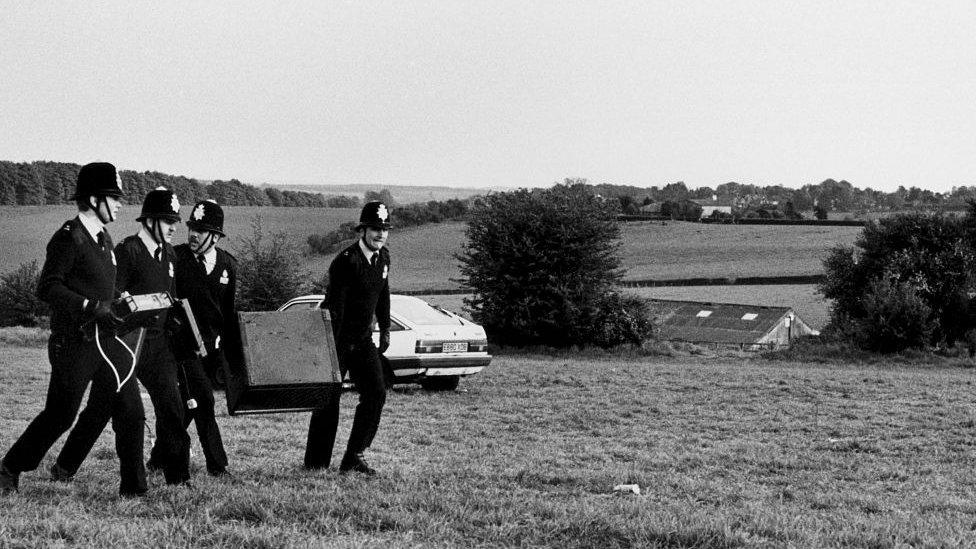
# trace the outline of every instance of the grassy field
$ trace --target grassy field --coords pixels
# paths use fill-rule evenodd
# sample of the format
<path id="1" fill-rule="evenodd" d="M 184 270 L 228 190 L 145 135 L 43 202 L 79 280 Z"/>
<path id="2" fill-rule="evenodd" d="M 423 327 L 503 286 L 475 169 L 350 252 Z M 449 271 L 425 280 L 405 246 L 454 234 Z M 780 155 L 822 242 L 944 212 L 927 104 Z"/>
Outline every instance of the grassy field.
<path id="1" fill-rule="evenodd" d="M 821 273 L 824 251 L 835 244 L 851 244 L 859 231 L 858 227 L 758 226 L 717 225 L 676 222 L 622 223 L 622 264 L 626 271 L 625 279 L 763 276 Z M 464 242 L 464 223 L 444 223 L 393 231 L 390 242 L 394 262 L 391 280 L 394 289 L 412 290 L 458 288 L 452 280 L 460 276 L 454 256 Z M 343 221 L 355 220 L 359 212 L 347 209 L 227 207 L 226 231 L 230 237 L 224 244 L 233 252 L 241 237 L 252 235 L 251 222 L 260 216 L 265 232 L 285 232 L 297 245 L 304 246 L 308 234 L 329 232 Z M 0 273 L 9 272 L 22 263 L 34 259 L 42 263 L 46 242 L 62 222 L 73 214 L 70 206 L 0 207 Z M 110 227 L 116 241 L 139 230 L 135 220 L 140 206 L 128 205 L 122 213 L 120 221 Z M 306 257 L 305 267 L 316 277 L 325 271 L 332 257 Z M 179 228 L 176 241 L 185 241 L 185 229 Z"/>
<path id="2" fill-rule="evenodd" d="M 623 266 L 628 270 L 625 278 L 634 279 L 651 278 L 773 276 L 814 274 L 823 272 L 822 260 L 827 249 L 839 244 L 850 245 L 861 231 L 861 227 L 841 227 L 703 224 L 684 222 L 638 222 L 621 224 Z"/>
<path id="3" fill-rule="evenodd" d="M 382 473 L 374 480 L 328 472 L 308 473 L 300 468 L 308 414 L 219 417 L 235 477 L 220 481 L 202 474 L 202 455 L 194 455 L 194 487 L 168 488 L 155 476 L 148 498 L 126 502 L 115 498 L 117 466 L 109 433 L 105 433 L 73 484 L 52 483 L 45 478 L 51 455 L 37 472 L 23 475 L 20 494 L 0 499 L 0 546 L 114 546 L 287 547 L 291 546 L 488 547 L 828 547 L 971 546 L 976 525 L 976 459 L 974 453 L 973 369 L 952 365 L 820 365 L 715 357 L 508 356 L 498 357 L 484 373 L 464 380 L 458 393 L 427 393 L 409 385 L 392 392 L 370 460 Z M 48 369 L 42 348 L 0 348 L 0 392 L 6 415 L 0 426 L 0 445 L 5 451 L 43 402 Z M 345 394 L 340 442 L 347 436 L 355 395 Z M 615 484 L 639 483 L 641 495 L 613 493 Z"/>

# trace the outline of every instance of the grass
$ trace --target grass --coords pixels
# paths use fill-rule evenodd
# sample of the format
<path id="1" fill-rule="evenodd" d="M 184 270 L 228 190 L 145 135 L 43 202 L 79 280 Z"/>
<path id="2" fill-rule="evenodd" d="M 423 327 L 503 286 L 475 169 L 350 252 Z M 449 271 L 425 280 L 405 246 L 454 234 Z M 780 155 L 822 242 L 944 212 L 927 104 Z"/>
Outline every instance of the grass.
<path id="1" fill-rule="evenodd" d="M 626 279 L 761 276 L 811 274 L 822 272 L 822 257 L 828 248 L 837 244 L 850 244 L 861 229 L 857 227 L 760 226 L 716 225 L 681 222 L 621 223 L 622 246 L 621 255 Z M 452 222 L 392 231 L 390 241 L 393 263 L 391 282 L 394 289 L 411 290 L 458 288 L 452 280 L 460 276 L 454 255 L 464 243 L 464 223 Z M 227 207 L 225 228 L 230 238 L 223 243 L 233 253 L 241 236 L 250 236 L 252 219 L 260 216 L 266 232 L 286 232 L 298 246 L 304 246 L 309 234 L 329 232 L 342 222 L 357 219 L 358 211 L 349 209 L 307 208 Z M 0 207 L 0 234 L 6 235 L 0 242 L 0 273 L 9 272 L 24 262 L 36 259 L 43 262 L 45 244 L 63 221 L 74 215 L 72 206 L 9 207 Z M 109 228 L 116 241 L 139 230 L 134 218 L 138 215 L 139 205 L 126 205 L 120 220 Z M 317 278 L 326 271 L 332 256 L 307 257 L 305 267 Z M 177 231 L 176 242 L 185 242 L 185 228 Z"/>
<path id="2" fill-rule="evenodd" d="M 383 474 L 370 480 L 328 472 L 308 473 L 300 468 L 308 414 L 219 417 L 235 478 L 221 481 L 202 474 L 202 457 L 196 452 L 194 488 L 165 488 L 158 476 L 145 500 L 120 501 L 115 496 L 117 466 L 109 433 L 104 434 L 73 484 L 55 484 L 45 480 L 50 455 L 37 473 L 24 474 L 19 495 L 0 499 L 0 545 L 268 547 L 311 546 L 475 547 L 482 546 L 623 547 L 828 547 L 964 546 L 970 543 L 976 523 L 976 461 L 974 455 L 973 369 L 929 358 L 925 364 L 903 360 L 896 365 L 807 364 L 795 361 L 699 356 L 658 357 L 588 351 L 498 356 L 485 372 L 464 380 L 458 393 L 427 393 L 409 385 L 393 391 L 370 460 Z M 0 395 L 7 411 L 0 432 L 4 452 L 39 408 L 46 388 L 46 357 L 42 349 L 7 347 L 0 349 Z M 340 441 L 345 441 L 355 398 L 348 392 L 343 399 Z M 641 496 L 613 494 L 612 487 L 619 483 L 639 483 Z"/>

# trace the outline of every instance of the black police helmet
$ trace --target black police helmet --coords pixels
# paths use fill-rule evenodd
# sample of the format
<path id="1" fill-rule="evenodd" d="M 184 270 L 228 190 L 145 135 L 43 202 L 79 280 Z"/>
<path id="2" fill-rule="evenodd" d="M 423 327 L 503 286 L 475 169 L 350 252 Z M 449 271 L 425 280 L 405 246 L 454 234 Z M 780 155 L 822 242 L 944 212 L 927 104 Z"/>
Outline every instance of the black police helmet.
<path id="1" fill-rule="evenodd" d="M 121 180 L 114 165 L 106 162 L 95 162 L 84 165 L 79 172 L 77 180 L 75 192 L 71 199 L 75 200 L 90 196 L 111 196 L 119 199 L 124 195 L 121 185 Z"/>
<path id="2" fill-rule="evenodd" d="M 359 224 L 355 229 L 357 231 L 365 227 L 370 227 L 376 229 L 382 229 L 387 230 L 393 228 L 389 221 L 389 211 L 386 205 L 379 201 L 373 201 L 365 204 L 360 214 Z"/>
<path id="3" fill-rule="evenodd" d="M 174 223 L 182 220 L 179 214 L 180 204 L 174 192 L 163 187 L 160 187 L 147 193 L 142 206 L 142 210 L 140 216 L 136 218 L 136 222 L 149 218 L 159 219 Z"/>
<path id="4" fill-rule="evenodd" d="M 222 209 L 213 199 L 207 199 L 196 203 L 186 223 L 188 228 L 198 231 L 208 231 L 216 233 L 223 237 L 227 235 L 223 232 L 224 214 Z"/>

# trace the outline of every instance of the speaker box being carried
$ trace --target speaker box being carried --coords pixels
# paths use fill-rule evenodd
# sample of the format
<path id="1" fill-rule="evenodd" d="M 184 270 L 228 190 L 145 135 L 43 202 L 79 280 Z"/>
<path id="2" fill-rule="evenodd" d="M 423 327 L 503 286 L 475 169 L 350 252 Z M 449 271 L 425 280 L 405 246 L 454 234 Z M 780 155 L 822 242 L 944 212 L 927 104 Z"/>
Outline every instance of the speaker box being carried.
<path id="1" fill-rule="evenodd" d="M 244 360 L 244 365 L 230 365 L 226 391 L 228 410 L 231 415 L 307 411 L 321 407 L 341 390 L 341 378 L 329 311 L 321 309 L 283 311 L 238 313 Z"/>

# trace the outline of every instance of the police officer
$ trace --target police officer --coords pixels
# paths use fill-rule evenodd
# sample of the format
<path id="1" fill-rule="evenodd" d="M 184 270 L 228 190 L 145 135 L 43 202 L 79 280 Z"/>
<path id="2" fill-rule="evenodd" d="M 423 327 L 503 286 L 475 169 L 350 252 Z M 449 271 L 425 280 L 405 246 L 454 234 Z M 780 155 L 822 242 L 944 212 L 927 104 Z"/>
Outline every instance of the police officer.
<path id="1" fill-rule="evenodd" d="M 162 461 L 149 464 L 163 470 L 167 484 L 183 484 L 189 481 L 189 439 L 184 424 L 184 403 L 179 390 L 177 365 L 164 332 L 165 316 L 164 312 L 144 325 L 146 332 L 137 368 L 137 377 L 149 394 L 155 410 L 157 445 L 161 447 Z M 180 205 L 175 194 L 170 190 L 161 187 L 147 193 L 143 203 L 141 214 L 136 220 L 142 224 L 138 233 L 125 238 L 116 249 L 118 268 L 116 285 L 119 290 L 134 295 L 174 291 L 175 254 L 170 242 L 180 217 Z M 92 407 L 90 399 L 89 404 L 81 414 L 77 424 L 72 430 L 51 472 L 54 480 L 70 480 L 93 446 L 108 417 L 102 410 Z"/>
<path id="2" fill-rule="evenodd" d="M 237 262 L 231 254 L 216 246 L 225 235 L 223 228 L 224 214 L 222 209 L 214 200 L 203 200 L 195 205 L 186 223 L 188 230 L 188 242 L 175 247 L 176 257 L 176 296 L 188 300 L 207 352 L 205 359 L 190 357 L 180 363 L 186 375 L 184 393 L 196 402 L 197 408 L 187 411 L 185 426 L 194 420 L 204 454 L 208 473 L 214 476 L 226 475 L 228 462 L 215 416 L 214 386 L 228 372 L 228 359 L 237 366 L 242 363 L 242 349 L 235 305 Z M 161 461 L 158 445 L 153 448 L 151 461 Z"/>
<path id="3" fill-rule="evenodd" d="M 48 346 L 52 369 L 45 407 L 4 456 L 0 470 L 0 493 L 4 494 L 17 490 L 20 472 L 34 470 L 55 441 L 72 425 L 89 382 L 91 387 L 88 406 L 113 419 L 121 481 L 118 493 L 123 496 L 139 496 L 147 491 L 145 471 L 142 461 L 144 429 L 144 411 L 135 377 L 116 379 L 113 366 L 124 372 L 126 367 L 112 349 L 117 349 L 115 330 L 122 322 L 112 313 L 110 304 L 118 294 L 115 287 L 116 265 L 112 241 L 104 227 L 115 220 L 123 194 L 120 177 L 112 164 L 99 162 L 85 165 L 80 169 L 74 196 L 79 212 L 77 217 L 64 223 L 48 243 L 46 259 L 39 279 L 38 296 L 51 305 L 51 334 Z M 104 421 L 95 433 L 96 438 L 104 426 Z"/>
<path id="4" fill-rule="evenodd" d="M 366 203 L 362 210 L 358 227 L 360 238 L 355 243 L 338 254 L 330 265 L 327 295 L 321 307 L 330 310 L 340 367 L 344 376 L 347 372 L 360 394 L 346 451 L 340 465 L 340 472 L 354 471 L 368 475 L 377 474 L 364 459 L 364 452 L 370 445 L 378 428 L 386 396 L 386 388 L 379 353 L 385 352 L 389 345 L 390 313 L 390 299 L 388 279 L 390 264 L 389 252 L 385 247 L 391 226 L 388 221 L 389 210 L 381 201 Z M 339 394 L 322 408 L 313 412 L 310 422 L 304 464 L 309 470 L 329 467 L 337 430 L 339 407 Z M 374 314 L 380 330 L 380 349 L 374 345 L 371 337 Z"/>

